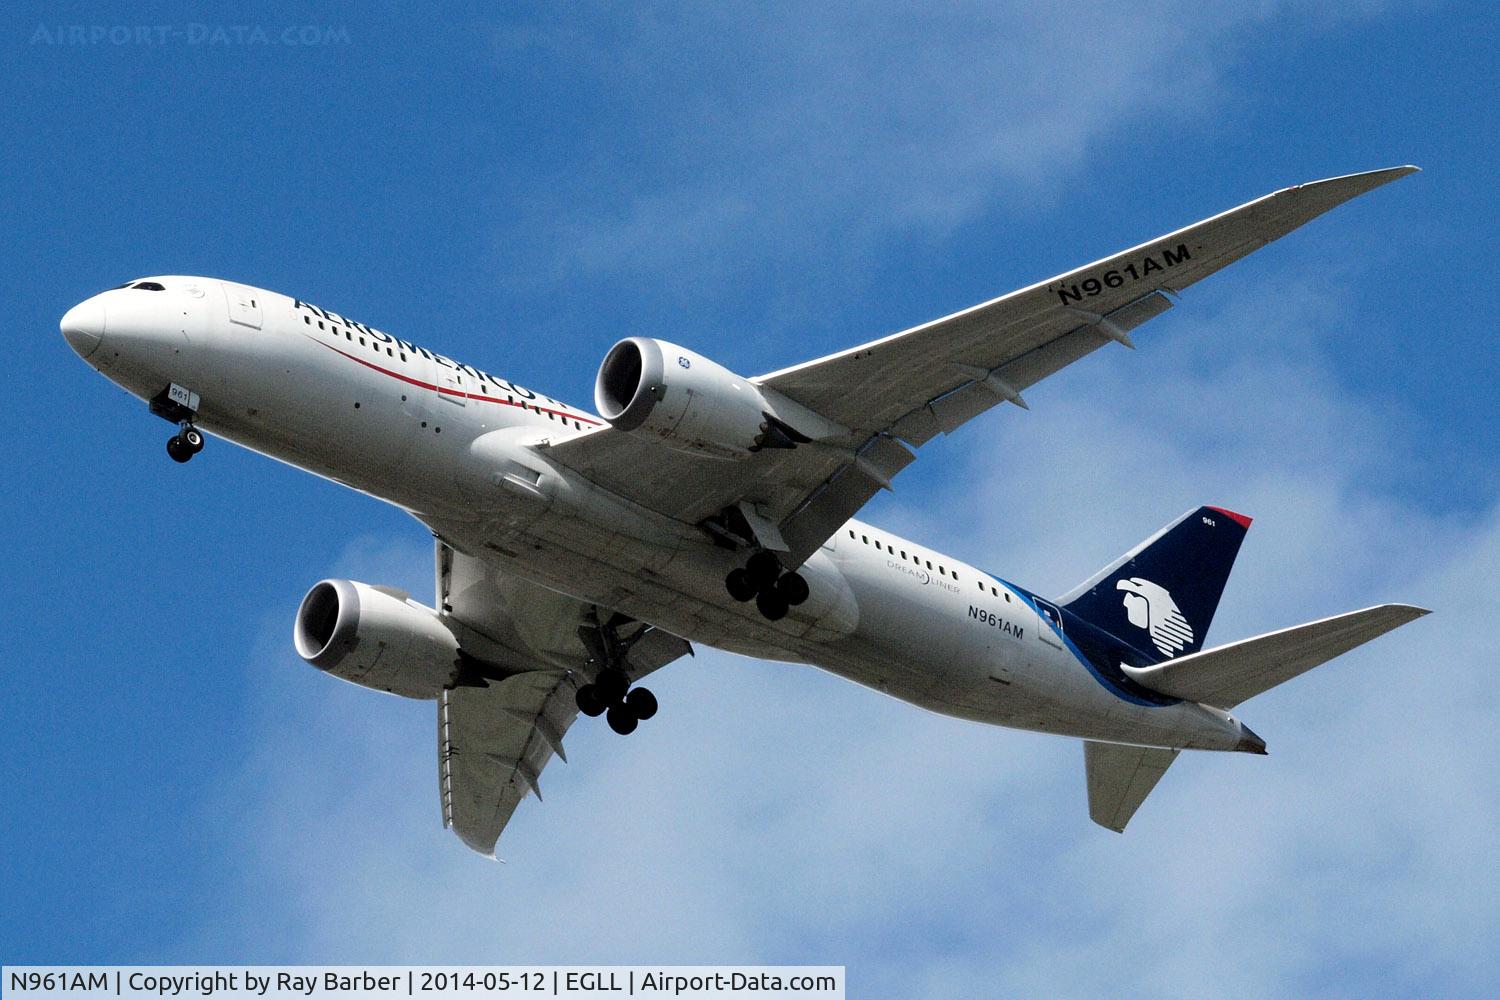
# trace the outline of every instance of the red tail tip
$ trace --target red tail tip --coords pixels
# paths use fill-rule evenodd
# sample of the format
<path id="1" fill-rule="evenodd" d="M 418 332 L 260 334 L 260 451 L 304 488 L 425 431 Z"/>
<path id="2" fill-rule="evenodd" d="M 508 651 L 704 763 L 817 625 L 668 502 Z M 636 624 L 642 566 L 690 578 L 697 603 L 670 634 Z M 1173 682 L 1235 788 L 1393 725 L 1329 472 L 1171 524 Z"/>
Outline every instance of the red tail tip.
<path id="1" fill-rule="evenodd" d="M 1252 518 L 1248 516 L 1234 512 L 1224 508 L 1211 506 L 1206 508 L 1229 518 L 1237 523 L 1243 528 L 1248 529 L 1252 522 Z"/>

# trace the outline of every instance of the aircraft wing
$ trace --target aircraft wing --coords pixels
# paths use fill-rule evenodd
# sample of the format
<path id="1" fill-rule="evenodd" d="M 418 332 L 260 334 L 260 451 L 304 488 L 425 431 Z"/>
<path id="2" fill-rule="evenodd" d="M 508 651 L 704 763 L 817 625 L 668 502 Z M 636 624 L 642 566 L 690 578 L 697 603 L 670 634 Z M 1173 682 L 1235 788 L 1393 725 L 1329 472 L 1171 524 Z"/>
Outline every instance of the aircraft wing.
<path id="1" fill-rule="evenodd" d="M 659 512 L 693 524 L 742 502 L 778 529 L 794 564 L 800 563 L 914 458 L 911 449 L 1005 401 L 1025 407 L 1022 391 L 1111 341 L 1131 346 L 1130 331 L 1169 308 L 1175 294 L 1346 201 L 1418 169 L 1404 166 L 1333 178 L 1290 187 L 1069 272 L 931 322 L 841 352 L 754 378 L 752 382 L 792 400 L 850 433 L 788 450 L 767 449 L 738 462 L 699 458 L 608 427 L 556 443 L 548 449 L 554 457 L 616 493 Z"/>
<path id="2" fill-rule="evenodd" d="M 459 684 L 441 695 L 438 706 L 439 774 L 443 820 L 470 848 L 491 856 L 499 837 L 519 803 L 529 793 L 541 798 L 539 776 L 554 755 L 566 760 L 562 738 L 578 714 L 574 698 L 577 687 L 589 679 L 584 667 L 590 655 L 582 633 L 598 624 L 599 608 L 500 572 L 488 564 L 437 543 L 437 595 L 440 611 L 457 623 L 467 652 L 483 661 L 464 673 Z M 628 674 L 635 681 L 692 650 L 684 639 L 637 622 L 619 625 L 629 642 Z"/>
<path id="3" fill-rule="evenodd" d="M 499 836 L 521 800 L 530 792 L 541 798 L 539 774 L 554 754 L 562 754 L 562 736 L 578 713 L 572 697 L 576 688 L 567 673 L 531 670 L 482 687 L 460 687 L 444 691 L 439 701 L 440 784 L 444 822 L 473 850 L 491 856 Z"/>

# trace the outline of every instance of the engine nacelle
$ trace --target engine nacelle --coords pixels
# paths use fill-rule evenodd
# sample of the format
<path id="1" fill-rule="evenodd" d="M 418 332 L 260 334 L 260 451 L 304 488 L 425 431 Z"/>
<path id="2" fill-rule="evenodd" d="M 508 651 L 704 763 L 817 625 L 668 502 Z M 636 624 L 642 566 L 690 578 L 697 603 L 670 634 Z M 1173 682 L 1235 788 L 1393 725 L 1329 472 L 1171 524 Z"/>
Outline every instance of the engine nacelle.
<path id="1" fill-rule="evenodd" d="M 609 351 L 599 369 L 595 392 L 596 409 L 617 429 L 650 435 L 672 449 L 727 459 L 739 459 L 763 448 L 789 448 L 810 440 L 775 415 L 778 408 L 752 383 L 693 351 L 661 340 L 633 337 L 620 341 Z"/>
<path id="2" fill-rule="evenodd" d="M 297 613 L 293 639 L 299 655 L 319 669 L 355 684 L 410 698 L 434 699 L 457 678 L 459 642 L 432 609 L 360 582 L 330 579 L 319 582 L 306 594 Z"/>

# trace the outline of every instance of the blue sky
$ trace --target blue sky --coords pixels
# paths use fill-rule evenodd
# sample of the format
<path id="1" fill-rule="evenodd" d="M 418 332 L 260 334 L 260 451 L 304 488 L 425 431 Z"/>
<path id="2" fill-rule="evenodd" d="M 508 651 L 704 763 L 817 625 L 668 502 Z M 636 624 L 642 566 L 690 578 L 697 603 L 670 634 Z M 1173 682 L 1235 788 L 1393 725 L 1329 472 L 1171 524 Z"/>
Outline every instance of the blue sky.
<path id="1" fill-rule="evenodd" d="M 1347 4 L 948 5 L 918 14 L 880 7 L 474 5 L 441 18 L 403 5 L 230 7 L 11 5 L 0 64 L 10 276 L 0 289 L 13 347 L 0 404 L 9 431 L 3 680 L 0 955 L 7 962 L 822 962 L 849 965 L 851 996 L 948 997 L 979 978 L 1005 991 L 1055 995 L 1482 994 L 1500 975 L 1500 833 L 1493 643 L 1500 536 L 1494 428 L 1497 18 L 1489 4 Z M 75 359 L 56 332 L 62 311 L 97 290 L 152 272 L 214 274 L 298 295 L 575 403 L 587 402 L 598 359 L 622 335 L 660 335 L 752 375 L 888 333 L 1064 270 L 1291 183 L 1408 161 L 1425 171 L 1363 198 L 1193 289 L 1173 313 L 1028 394 L 1030 413 L 1003 409 L 933 445 L 865 515 L 1044 592 L 1060 591 L 1186 508 L 1216 502 L 1257 517 L 1210 639 L 1222 641 L 1385 600 L 1421 602 L 1439 613 L 1245 708 L 1272 757 L 1185 756 L 1120 838 L 1088 823 L 1077 744 L 938 718 L 812 670 L 707 652 L 660 675 L 661 716 L 626 741 L 586 721 L 501 842 L 504 868 L 472 856 L 439 827 L 431 708 L 330 682 L 292 653 L 290 618 L 307 585 L 331 574 L 430 590 L 430 541 L 397 510 L 219 442 L 185 468 L 163 454 L 169 427 Z M 262 26 L 271 43 L 68 41 L 69 26 Z M 310 24 L 335 28 L 330 44 L 281 45 L 280 32 Z"/>

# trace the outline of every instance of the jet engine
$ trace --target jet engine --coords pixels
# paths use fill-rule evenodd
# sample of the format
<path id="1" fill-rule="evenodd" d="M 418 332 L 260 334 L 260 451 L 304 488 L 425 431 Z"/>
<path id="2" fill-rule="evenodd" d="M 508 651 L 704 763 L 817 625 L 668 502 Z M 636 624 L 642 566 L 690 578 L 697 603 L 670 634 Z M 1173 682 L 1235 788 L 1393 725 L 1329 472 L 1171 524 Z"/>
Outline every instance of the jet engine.
<path id="1" fill-rule="evenodd" d="M 303 599 L 296 616 L 293 639 L 298 653 L 316 668 L 359 685 L 409 698 L 434 699 L 457 677 L 460 644 L 434 610 L 410 600 L 404 594 L 354 581 L 329 579 L 315 584 Z"/>
<path id="2" fill-rule="evenodd" d="M 618 343 L 607 353 L 596 378 L 595 407 L 615 428 L 649 435 L 675 450 L 727 459 L 738 459 L 765 448 L 791 448 L 810 439 L 775 415 L 777 408 L 758 387 L 703 356 L 669 342 L 633 336 Z"/>

